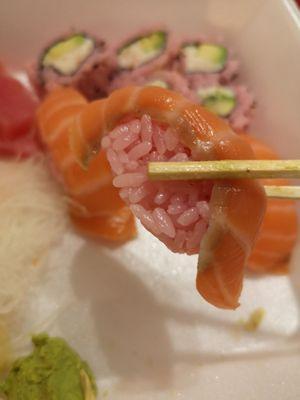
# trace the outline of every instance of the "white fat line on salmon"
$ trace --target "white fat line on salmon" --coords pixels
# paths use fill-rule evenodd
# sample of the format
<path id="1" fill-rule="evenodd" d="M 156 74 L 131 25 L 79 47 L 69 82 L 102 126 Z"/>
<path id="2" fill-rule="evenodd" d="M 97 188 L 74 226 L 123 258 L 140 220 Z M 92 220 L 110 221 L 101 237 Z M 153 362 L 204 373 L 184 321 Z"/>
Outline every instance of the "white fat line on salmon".
<path id="1" fill-rule="evenodd" d="M 104 103 L 101 103 L 101 107 L 100 105 L 99 108 L 101 112 L 102 115 L 101 116 L 103 122 L 102 129 L 102 135 L 103 136 L 99 137 L 99 149 L 101 146 L 101 141 L 103 137 L 108 135 L 109 134 L 108 130 L 105 116 L 105 112 L 107 104 L 107 101 L 104 101 Z M 80 128 L 83 132 L 83 129 L 81 125 L 80 125 Z M 81 117 L 80 119 L 80 124 L 81 124 Z M 99 116 L 100 118 L 100 114 L 99 112 Z"/>
<path id="2" fill-rule="evenodd" d="M 77 136 L 80 140 L 82 145 L 85 149 L 85 154 L 89 153 L 89 150 L 88 145 L 85 139 L 81 124 L 81 119 L 82 117 L 81 112 L 80 114 L 75 116 L 74 119 L 74 123 L 72 126 L 72 132 L 70 132 L 70 147 L 72 152 L 74 149 L 72 146 L 72 136 L 76 137 Z"/>
<path id="3" fill-rule="evenodd" d="M 59 93 L 55 93 L 55 98 L 53 98 L 53 93 L 51 93 L 47 99 L 41 104 L 39 109 L 40 109 L 42 113 L 44 113 L 47 118 L 47 112 L 44 112 L 44 109 L 49 110 L 50 113 L 50 111 L 54 105 L 62 99 L 66 98 L 67 99 L 69 98 L 69 94 L 68 94 L 65 92 L 61 92 Z M 82 98 L 81 97 L 78 93 L 78 98 Z M 83 96 L 82 99 L 84 99 Z"/>
<path id="4" fill-rule="evenodd" d="M 262 250 L 254 249 L 251 255 L 252 256 L 262 256 L 267 259 L 272 260 L 276 257 L 280 256 L 280 258 L 283 258 L 284 256 L 289 254 L 289 252 L 288 251 L 284 251 L 284 252 L 280 250 L 276 251 L 266 250 Z"/>
<path id="5" fill-rule="evenodd" d="M 252 269 L 254 273 L 257 271 L 259 271 L 259 274 L 267 274 L 268 272 L 268 267 L 267 269 L 263 262 L 261 263 L 254 263 L 250 261 L 251 262 L 247 262 L 247 266 Z"/>
<path id="6" fill-rule="evenodd" d="M 129 100 L 127 104 L 127 108 L 128 112 L 133 109 L 137 99 L 138 98 L 140 93 L 142 89 L 141 87 L 137 87 L 133 93 L 131 95 Z"/>
<path id="7" fill-rule="evenodd" d="M 201 240 L 198 261 L 197 268 L 200 273 L 204 271 L 208 266 L 208 265 L 212 263 L 214 259 L 213 250 L 215 246 L 223 232 L 223 229 L 216 219 L 212 216 L 209 221 L 209 224 L 206 232 L 203 237 L 202 242 Z"/>
<path id="8" fill-rule="evenodd" d="M 91 182 L 90 180 L 87 184 L 84 184 L 80 186 L 81 187 L 71 190 L 70 189 L 70 193 L 74 196 L 76 196 L 80 197 L 90 195 L 97 191 L 103 187 L 108 185 L 111 181 L 112 179 L 110 175 L 101 176 L 101 171 L 99 171 L 99 176 L 95 178 L 95 180 Z"/>
<path id="9" fill-rule="evenodd" d="M 209 141 L 203 141 L 197 138 L 196 138 L 194 142 L 195 147 L 192 150 L 192 159 L 196 161 L 208 161 L 215 160 L 215 156 L 213 156 L 214 152 L 214 144 Z"/>
<path id="10" fill-rule="evenodd" d="M 140 93 L 143 88 L 141 87 L 135 87 L 135 89 L 133 93 L 131 93 L 129 100 L 127 98 L 127 103 L 124 111 L 121 116 L 120 114 L 120 119 L 131 113 L 132 110 L 135 109 L 135 105 L 136 101 L 138 98 Z M 103 133 L 102 138 L 99 138 L 99 142 L 105 136 L 107 135 L 115 128 L 119 125 L 119 121 L 115 121 L 115 123 L 112 127 L 107 125 L 108 119 L 106 113 L 106 109 L 109 107 L 111 98 L 113 98 L 114 94 L 113 92 L 106 100 L 104 107 L 103 114 L 104 112 L 104 122 L 105 126 L 103 130 Z M 137 109 L 136 108 L 136 112 L 138 113 L 141 111 Z"/>
<path id="11" fill-rule="evenodd" d="M 266 261 L 264 259 L 264 261 L 260 263 L 256 262 L 255 263 L 250 260 L 247 262 L 247 266 L 252 269 L 255 274 L 256 270 L 260 272 L 258 273 L 268 274 L 269 277 L 270 271 L 270 267 L 269 267 L 265 265 Z M 271 271 L 274 271 L 274 267 L 275 268 L 275 272 L 277 267 L 281 267 L 283 262 L 278 260 L 276 260 L 275 265 L 272 265 L 272 267 Z"/>
<path id="12" fill-rule="evenodd" d="M 190 145 L 192 144 L 184 141 L 185 137 L 181 137 L 180 139 L 187 147 L 191 149 L 193 159 L 198 160 L 204 161 L 209 160 L 215 160 L 216 158 L 214 152 L 214 144 L 209 140 L 205 141 L 199 139 L 196 134 L 191 134 L 194 136 L 193 141 L 193 146 Z M 193 114 L 191 115 L 185 111 L 184 114 L 185 118 L 189 120 L 190 125 L 195 125 L 196 122 L 199 125 L 201 119 L 200 129 L 204 131 L 209 131 L 212 135 L 212 129 L 210 125 L 206 121 L 202 119 L 201 115 L 197 113 L 197 119 Z M 179 113 L 178 120 L 174 122 L 177 124 L 182 118 Z M 185 100 L 182 104 L 182 108 L 186 107 L 187 102 Z"/>
<path id="13" fill-rule="evenodd" d="M 278 228 L 275 227 L 274 230 L 270 230 L 267 232 L 261 231 L 263 232 L 259 233 L 259 241 L 267 240 L 274 241 L 274 245 L 275 243 L 276 242 L 292 242 L 296 239 L 297 235 L 296 234 L 292 234 L 286 235 L 287 234 L 281 235 L 279 233 Z"/>
<path id="14" fill-rule="evenodd" d="M 197 111 L 194 113 L 190 113 L 189 111 L 185 110 L 182 117 L 179 113 L 178 118 L 174 120 L 175 130 L 176 132 L 176 125 L 181 126 L 183 121 L 188 121 L 190 126 L 196 127 L 199 129 L 208 133 L 209 131 L 209 136 L 207 141 L 200 140 L 194 132 L 187 132 L 193 137 L 192 141 L 193 147 L 189 142 L 185 140 L 185 137 L 180 136 L 180 141 L 185 145 L 192 150 L 193 157 L 196 161 L 199 160 L 204 161 L 211 160 L 215 160 L 216 158 L 214 151 L 214 144 L 210 140 L 213 135 L 213 131 L 211 126 L 207 123 Z M 180 102 L 180 106 L 184 107 L 186 101 Z M 193 115 L 196 114 L 197 116 Z"/>
<path id="15" fill-rule="evenodd" d="M 59 139 L 62 133 L 67 129 L 70 124 L 74 119 L 74 116 L 71 116 L 62 121 L 60 125 L 57 125 L 59 126 L 50 133 L 52 134 L 48 136 L 47 139 L 48 144 L 51 144 L 57 140 L 55 139 Z"/>
<path id="16" fill-rule="evenodd" d="M 269 201 L 268 206 L 267 204 L 268 211 L 271 210 L 274 212 L 278 212 L 278 214 L 288 213 L 295 210 L 295 205 L 293 201 L 291 200 L 286 200 L 290 203 L 286 203 L 286 201 L 283 205 L 283 200 L 279 199 L 277 199 L 277 201 L 271 200 L 273 201 Z"/>
<path id="17" fill-rule="evenodd" d="M 231 226 L 229 222 L 225 222 L 225 218 L 221 218 L 219 214 L 218 217 L 211 217 L 208 228 L 201 242 L 199 255 L 198 262 L 198 271 L 200 272 L 205 270 L 208 264 L 215 262 L 213 252 L 206 249 L 210 248 L 213 249 L 215 245 L 218 241 L 220 236 L 222 236 L 223 232 L 226 231 L 231 232 L 234 239 L 239 243 L 241 248 L 245 250 L 247 257 L 249 256 L 251 249 L 246 238 L 243 240 L 241 240 L 241 236 L 245 236 L 241 232 Z"/>
<path id="18" fill-rule="evenodd" d="M 232 225 L 230 220 L 224 218 L 224 215 L 219 214 L 218 217 L 220 224 L 223 228 L 224 231 L 227 227 L 227 231 L 231 232 L 233 237 L 235 238 L 237 242 L 241 243 L 241 244 L 244 249 L 246 253 L 247 258 L 248 257 L 252 249 L 248 243 L 249 243 L 249 237 L 245 237 L 247 236 L 243 232 L 239 230 L 234 226 Z"/>
<path id="19" fill-rule="evenodd" d="M 241 247 L 243 247 L 246 253 L 246 257 L 250 257 L 249 256 L 251 252 L 252 248 L 248 243 L 249 243 L 249 237 L 246 237 L 246 236 L 243 232 L 238 230 L 234 227 L 232 226 L 230 222 L 227 223 L 234 238 L 244 246 Z"/>
<path id="20" fill-rule="evenodd" d="M 78 98 L 70 100 L 68 97 L 64 103 L 60 103 L 56 106 L 51 107 L 48 113 L 43 117 L 44 125 L 48 125 L 47 124 L 49 121 L 56 113 L 66 109 L 69 107 L 77 106 L 83 106 L 87 104 L 86 100 L 83 97 L 82 99 Z"/>
<path id="21" fill-rule="evenodd" d="M 110 217 L 111 219 L 112 215 L 111 212 L 107 211 L 101 211 L 93 213 L 89 212 L 84 205 L 82 205 L 79 201 L 74 198 L 70 197 L 67 197 L 67 201 L 68 205 L 73 209 L 71 211 L 72 215 L 83 218 L 87 218 L 106 217 Z M 116 215 L 117 216 L 114 216 L 116 221 L 119 218 L 120 221 L 123 221 L 122 217 L 120 217 Z M 126 208 L 126 206 L 123 207 Z"/>
<path id="22" fill-rule="evenodd" d="M 125 221 L 129 221 L 132 215 L 132 214 L 127 212 L 128 210 L 127 206 L 125 204 L 123 207 L 119 209 L 118 213 L 112 215 L 111 212 L 104 213 L 103 212 L 104 216 L 108 216 L 110 219 L 112 221 L 118 224 L 119 223 L 121 223 Z M 124 214 L 125 212 L 125 216 Z M 97 214 L 96 215 L 97 217 Z"/>
<path id="23" fill-rule="evenodd" d="M 265 147 L 267 146 L 263 144 L 256 141 L 255 140 L 255 144 L 253 144 L 255 153 L 260 153 L 258 152 L 262 151 L 264 155 L 267 152 L 274 160 L 278 159 L 274 153 L 274 152 L 269 149 L 271 148 Z M 271 158 L 267 158 L 265 159 L 270 159 L 271 161 Z M 252 144 L 251 145 L 252 147 Z"/>
<path id="24" fill-rule="evenodd" d="M 214 245 L 210 245 L 212 240 L 216 244 L 224 231 L 229 231 L 237 242 L 241 244 L 241 247 L 246 251 L 246 257 L 249 257 L 251 250 L 250 246 L 248 244 L 248 240 L 243 233 L 232 226 L 228 220 L 218 213 L 217 215 L 212 215 L 209 221 L 209 225 L 207 230 L 201 242 L 198 260 L 198 271 L 200 272 L 205 270 L 208 264 L 214 261 L 213 251 L 206 250 L 209 248 L 213 249 Z M 245 238 L 242 240 L 243 236 Z"/>
<path id="25" fill-rule="evenodd" d="M 220 268 L 218 268 L 218 266 L 222 266 L 222 263 L 214 261 L 215 267 L 213 268 L 213 272 L 217 282 L 220 290 L 226 302 L 235 308 L 239 303 L 237 304 L 235 303 L 233 298 L 230 293 L 230 292 L 224 285 L 224 280 L 222 276 L 220 274 Z"/>
<path id="26" fill-rule="evenodd" d="M 75 199 L 71 197 L 67 196 L 67 201 L 69 206 L 74 209 L 70 212 L 74 215 L 82 217 L 90 217 L 90 216 L 85 206 L 84 206 Z"/>
<path id="27" fill-rule="evenodd" d="M 69 153 L 60 164 L 60 168 L 63 172 L 64 171 L 72 166 L 76 163 L 77 164 L 78 164 L 77 161 L 74 156 L 73 153 Z"/>

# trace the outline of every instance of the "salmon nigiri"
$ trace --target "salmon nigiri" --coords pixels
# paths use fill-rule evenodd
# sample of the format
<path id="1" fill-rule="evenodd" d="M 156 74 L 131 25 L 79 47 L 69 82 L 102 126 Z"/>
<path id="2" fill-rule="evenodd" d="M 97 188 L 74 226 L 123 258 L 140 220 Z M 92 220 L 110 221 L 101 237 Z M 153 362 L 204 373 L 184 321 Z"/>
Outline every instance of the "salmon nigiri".
<path id="1" fill-rule="evenodd" d="M 290 257 L 296 242 L 297 232 L 297 217 L 295 201 L 283 199 L 268 199 L 266 211 L 262 225 L 256 242 L 254 248 L 248 261 L 248 266 L 250 270 L 262 273 L 287 273 Z M 257 159 L 279 159 L 278 155 L 261 141 L 249 135 L 243 134 L 243 137 L 251 146 Z M 268 180 L 266 179 L 261 181 L 263 185 L 286 185 L 290 182 L 282 179 L 276 179 Z"/>
<path id="2" fill-rule="evenodd" d="M 125 241 L 135 236 L 136 232 L 134 218 L 130 210 L 119 197 L 118 191 L 112 184 L 112 173 L 104 152 L 100 151 L 91 160 L 87 169 L 82 169 L 75 160 L 69 145 L 69 128 L 73 120 L 78 118 L 80 112 L 88 103 L 84 97 L 71 88 L 61 88 L 52 92 L 43 102 L 36 113 L 41 136 L 49 151 L 56 169 L 63 182 L 65 188 L 72 200 L 70 208 L 72 220 L 77 228 L 84 233 L 107 240 L 118 241 Z"/>
<path id="3" fill-rule="evenodd" d="M 193 254 L 200 252 L 197 279 L 197 289 L 206 300 L 217 307 L 234 310 L 239 304 L 245 266 L 253 246 L 263 218 L 266 200 L 263 188 L 258 182 L 249 180 L 223 180 L 212 182 L 203 181 L 175 182 L 150 182 L 147 176 L 147 162 L 152 161 L 167 161 L 237 159 L 253 159 L 254 155 L 249 144 L 233 132 L 227 124 L 211 113 L 200 106 L 192 103 L 179 94 L 157 87 L 129 87 L 115 91 L 107 99 L 85 105 L 70 129 L 71 148 L 82 167 L 87 167 L 93 154 L 105 149 L 115 177 L 113 183 L 120 191 L 121 196 L 146 228 L 174 252 Z"/>

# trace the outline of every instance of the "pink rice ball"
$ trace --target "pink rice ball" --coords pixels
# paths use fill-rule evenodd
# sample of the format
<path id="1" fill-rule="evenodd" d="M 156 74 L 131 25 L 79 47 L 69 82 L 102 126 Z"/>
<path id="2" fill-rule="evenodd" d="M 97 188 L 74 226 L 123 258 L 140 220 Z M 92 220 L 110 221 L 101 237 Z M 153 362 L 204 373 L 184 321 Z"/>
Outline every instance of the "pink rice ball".
<path id="1" fill-rule="evenodd" d="M 149 161 L 187 161 L 192 159 L 191 151 L 181 143 L 176 133 L 170 128 L 164 127 L 152 120 L 150 116 L 144 114 L 141 119 L 134 119 L 117 127 L 102 139 L 102 147 L 106 150 L 108 160 L 115 175 L 113 184 L 120 189 L 120 196 L 130 207 L 132 211 L 145 227 L 174 252 L 192 254 L 199 253 L 200 243 L 208 227 L 210 214 L 209 204 L 213 183 L 206 181 L 149 181 L 147 174 L 147 165 Z"/>

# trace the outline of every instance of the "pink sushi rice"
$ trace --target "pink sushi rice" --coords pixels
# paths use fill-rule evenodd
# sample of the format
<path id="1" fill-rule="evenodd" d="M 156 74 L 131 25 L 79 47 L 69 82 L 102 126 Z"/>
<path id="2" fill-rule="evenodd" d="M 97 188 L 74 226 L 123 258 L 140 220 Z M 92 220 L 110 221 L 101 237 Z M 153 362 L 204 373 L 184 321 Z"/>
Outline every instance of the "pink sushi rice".
<path id="1" fill-rule="evenodd" d="M 115 175 L 113 184 L 120 189 L 120 196 L 130 207 L 132 211 L 145 227 L 174 252 L 192 254 L 198 254 L 201 240 L 207 229 L 210 215 L 209 204 L 212 188 L 212 183 L 205 181 L 149 181 L 147 174 L 147 165 L 149 161 L 186 161 L 192 159 L 191 151 L 180 143 L 177 135 L 169 128 L 161 125 L 152 120 L 147 114 L 140 119 L 136 119 L 118 126 L 107 136 L 102 141 L 102 147 L 106 150 L 108 160 Z"/>
<path id="2" fill-rule="evenodd" d="M 237 85 L 233 86 L 236 96 L 237 102 L 236 106 L 230 115 L 228 120 L 233 129 L 237 131 L 243 130 L 249 127 L 253 117 L 253 112 L 255 104 L 254 96 L 245 85 Z"/>

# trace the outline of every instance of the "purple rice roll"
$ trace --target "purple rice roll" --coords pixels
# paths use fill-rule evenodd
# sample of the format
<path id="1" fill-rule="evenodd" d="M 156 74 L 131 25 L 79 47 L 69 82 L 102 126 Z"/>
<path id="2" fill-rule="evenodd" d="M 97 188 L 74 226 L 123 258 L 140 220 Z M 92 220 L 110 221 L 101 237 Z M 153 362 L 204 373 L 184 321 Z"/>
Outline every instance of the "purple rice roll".
<path id="1" fill-rule="evenodd" d="M 76 32 L 72 32 L 52 42 L 41 55 L 31 75 L 39 93 L 43 95 L 52 90 L 58 86 L 71 86 L 76 88 L 89 99 L 99 98 L 106 95 L 110 79 L 113 72 L 113 64 L 108 55 L 104 41 L 97 39 L 86 33 Z"/>
<path id="2" fill-rule="evenodd" d="M 110 91 L 123 87 L 131 85 L 144 86 L 157 86 L 176 91 L 182 94 L 186 97 L 193 101 L 197 99 L 193 91 L 190 90 L 188 83 L 184 76 L 179 73 L 175 71 L 159 70 L 161 71 L 155 71 L 151 73 L 146 75 L 138 74 L 127 74 L 123 77 L 117 77 L 112 83 L 110 87 Z"/>
<path id="3" fill-rule="evenodd" d="M 157 71 L 146 77 L 145 77 L 143 85 L 154 86 L 158 86 L 178 92 L 193 101 L 195 101 L 196 98 L 192 90 L 190 90 L 188 82 L 184 76 L 179 73 L 175 71 L 168 71 Z"/>
<path id="4" fill-rule="evenodd" d="M 207 83 L 214 81 L 222 84 L 226 84 L 232 81 L 237 76 L 239 68 L 239 62 L 233 58 L 232 53 L 221 41 L 213 41 L 203 38 L 195 40 L 185 41 L 180 44 L 176 59 L 173 65 L 177 69 L 188 78 L 192 87 L 194 88 Z"/>
<path id="5" fill-rule="evenodd" d="M 172 55 L 172 41 L 169 32 L 163 29 L 153 29 L 141 32 L 140 32 L 132 36 L 128 39 L 114 47 L 114 60 L 117 70 L 115 79 L 126 80 L 127 76 L 133 77 L 142 75 L 147 75 L 154 71 L 165 68 L 170 62 Z"/>
<path id="6" fill-rule="evenodd" d="M 227 120 L 234 130 L 243 130 L 247 128 L 251 122 L 254 105 L 254 97 L 245 86 L 239 85 L 227 85 L 229 86 L 217 85 L 211 86 L 200 86 L 195 92 L 195 94 L 198 98 L 199 103 L 222 118 Z"/>

